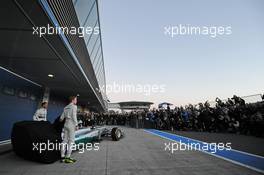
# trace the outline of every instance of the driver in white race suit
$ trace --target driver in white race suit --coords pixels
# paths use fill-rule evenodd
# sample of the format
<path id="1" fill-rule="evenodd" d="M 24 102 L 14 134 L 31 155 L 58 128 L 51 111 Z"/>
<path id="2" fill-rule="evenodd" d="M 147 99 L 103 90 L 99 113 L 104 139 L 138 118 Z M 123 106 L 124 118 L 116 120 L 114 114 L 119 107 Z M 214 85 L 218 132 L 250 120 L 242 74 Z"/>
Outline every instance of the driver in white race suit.
<path id="1" fill-rule="evenodd" d="M 78 130 L 77 111 L 77 105 L 76 107 L 77 102 L 77 98 L 76 96 L 72 96 L 68 98 L 70 103 L 65 107 L 63 112 L 61 116 L 60 117 L 60 121 L 63 121 L 65 118 L 64 128 L 64 132 L 61 150 L 61 162 L 68 163 L 73 163 L 77 161 L 71 157 L 72 149 L 75 139 L 75 131 Z"/>

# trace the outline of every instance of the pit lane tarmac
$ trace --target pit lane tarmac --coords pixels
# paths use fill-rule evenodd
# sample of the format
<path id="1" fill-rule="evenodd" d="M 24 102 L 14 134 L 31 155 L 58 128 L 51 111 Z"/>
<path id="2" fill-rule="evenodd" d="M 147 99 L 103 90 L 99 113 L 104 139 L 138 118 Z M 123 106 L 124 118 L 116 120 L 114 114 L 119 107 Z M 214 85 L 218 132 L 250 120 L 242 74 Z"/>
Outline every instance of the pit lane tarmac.
<path id="1" fill-rule="evenodd" d="M 153 135 L 147 132 L 142 129 L 122 128 L 125 132 L 125 137 L 119 141 L 111 141 L 110 139 L 106 139 L 101 142 L 99 151 L 87 151 L 83 153 L 74 152 L 72 157 L 76 158 L 77 162 L 73 164 L 65 164 L 58 161 L 52 164 L 44 164 L 28 161 L 16 156 L 13 152 L 8 153 L 0 156 L 1 165 L 0 168 L 0 175 L 17 175 L 21 174 L 26 175 L 59 175 L 76 175 L 74 174 L 83 175 L 91 174 L 100 175 L 110 174 L 117 175 L 139 174 L 146 175 L 191 175 L 189 174 L 202 175 L 210 174 L 219 175 L 232 175 L 236 174 L 243 175 L 248 174 L 252 175 L 260 173 L 242 166 L 234 164 L 225 160 L 197 151 L 177 151 L 172 154 L 164 150 L 164 143 L 169 141 L 164 138 Z"/>

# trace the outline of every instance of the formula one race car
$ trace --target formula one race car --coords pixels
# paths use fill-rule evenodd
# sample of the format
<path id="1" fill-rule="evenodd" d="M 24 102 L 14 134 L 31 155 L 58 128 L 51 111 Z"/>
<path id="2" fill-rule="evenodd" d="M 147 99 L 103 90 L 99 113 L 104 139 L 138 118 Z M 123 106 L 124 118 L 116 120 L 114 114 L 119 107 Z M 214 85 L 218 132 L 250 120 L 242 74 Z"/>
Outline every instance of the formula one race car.
<path id="1" fill-rule="evenodd" d="M 44 146 L 51 145 L 56 145 L 62 141 L 62 129 L 64 124 L 59 122 L 55 122 L 52 124 L 46 121 L 25 121 L 14 123 L 11 136 L 11 142 L 13 147 L 13 151 L 19 156 L 25 159 L 36 161 L 44 163 L 52 163 L 60 159 L 60 149 L 50 149 L 47 147 L 43 148 Z M 124 136 L 124 132 L 120 128 L 116 127 L 106 126 L 95 126 L 97 127 L 84 128 L 80 129 L 75 132 L 75 144 L 84 143 L 89 143 L 93 142 L 100 141 L 105 137 L 111 137 L 113 141 L 117 141 Z M 41 147 L 42 151 L 38 151 Z"/>
<path id="2" fill-rule="evenodd" d="M 76 130 L 75 137 L 75 143 L 85 143 L 92 142 L 96 140 L 102 140 L 103 137 L 111 137 L 113 141 L 117 141 L 121 139 L 124 135 L 124 133 L 121 129 L 117 127 L 103 126 L 97 126 L 99 127 L 84 128 L 77 131 Z"/>
<path id="3" fill-rule="evenodd" d="M 102 140 L 102 137 L 107 137 L 111 136 L 111 137 L 113 141 L 117 141 L 124 136 L 124 133 L 120 128 L 111 126 L 93 126 L 91 127 L 83 128 L 76 131 L 75 134 L 75 144 L 83 142 L 85 143 L 90 142 L 97 140 Z M 54 121 L 53 125 L 57 132 L 58 133 L 62 133 L 62 130 L 64 123 L 59 121 L 59 117 Z"/>

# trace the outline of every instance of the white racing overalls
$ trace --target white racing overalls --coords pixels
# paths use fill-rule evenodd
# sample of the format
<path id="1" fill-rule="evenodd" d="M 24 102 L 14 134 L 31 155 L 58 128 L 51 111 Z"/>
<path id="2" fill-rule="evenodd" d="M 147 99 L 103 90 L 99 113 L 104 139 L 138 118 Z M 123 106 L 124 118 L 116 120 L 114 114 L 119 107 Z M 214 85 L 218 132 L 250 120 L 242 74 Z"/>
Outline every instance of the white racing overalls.
<path id="1" fill-rule="evenodd" d="M 65 107 L 63 112 L 60 118 L 61 121 L 65 119 L 64 129 L 64 133 L 63 138 L 61 150 L 61 157 L 65 157 L 65 153 L 66 153 L 66 157 L 70 158 L 72 152 L 71 145 L 74 144 L 75 138 L 75 131 L 77 124 L 78 126 L 77 115 L 77 106 L 72 103 L 71 103 Z"/>

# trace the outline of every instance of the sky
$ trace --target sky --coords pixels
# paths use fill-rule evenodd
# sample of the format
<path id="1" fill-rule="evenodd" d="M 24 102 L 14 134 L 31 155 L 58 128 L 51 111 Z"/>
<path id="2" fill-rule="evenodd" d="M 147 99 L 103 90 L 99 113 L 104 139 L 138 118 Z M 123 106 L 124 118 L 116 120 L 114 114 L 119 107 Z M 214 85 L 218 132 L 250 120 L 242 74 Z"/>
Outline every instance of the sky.
<path id="1" fill-rule="evenodd" d="M 164 87 L 163 91 L 148 94 L 137 92 L 114 92 L 109 89 L 107 93 L 108 97 L 111 102 L 129 101 L 133 100 L 146 101 L 150 101 L 156 104 L 163 102 L 169 102 L 177 105 L 194 104 L 208 100 L 211 101 L 218 97 L 225 99 L 236 94 L 240 96 L 245 96 L 264 92 L 264 83 L 263 79 L 264 71 L 264 0 L 199 0 L 99 0 L 99 9 L 107 85 L 110 86 L 114 84 L 131 84 L 143 86 L 147 86 L 145 85 Z M 209 35 L 174 35 L 174 37 L 165 34 L 165 28 L 181 25 L 186 26 L 211 27 L 218 26 L 226 27 L 231 26 L 231 34 L 227 34 L 219 35 L 214 38 Z"/>

